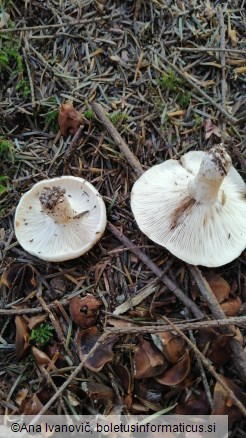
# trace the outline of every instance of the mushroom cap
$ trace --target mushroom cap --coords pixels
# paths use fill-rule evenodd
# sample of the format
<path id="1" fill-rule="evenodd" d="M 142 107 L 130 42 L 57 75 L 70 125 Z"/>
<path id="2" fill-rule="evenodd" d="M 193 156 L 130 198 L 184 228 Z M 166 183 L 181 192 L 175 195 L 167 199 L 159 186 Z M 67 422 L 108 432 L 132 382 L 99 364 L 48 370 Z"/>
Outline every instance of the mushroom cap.
<path id="1" fill-rule="evenodd" d="M 191 151 L 186 154 L 178 161 L 171 159 L 149 169 L 136 181 L 133 187 L 131 197 L 131 207 L 136 220 L 142 232 L 148 236 L 152 241 L 166 248 L 177 257 L 191 264 L 212 267 L 220 266 L 230 262 L 240 255 L 246 245 L 246 204 L 245 183 L 235 168 L 231 166 L 220 187 L 217 201 L 213 204 L 208 205 L 197 202 L 191 198 L 187 188 L 188 184 L 197 174 L 205 154 L 203 151 Z"/>
<path id="2" fill-rule="evenodd" d="M 22 196 L 16 210 L 15 217 L 15 230 L 16 238 L 24 249 L 29 253 L 41 259 L 54 262 L 58 262 L 76 258 L 89 251 L 101 237 L 106 227 L 106 210 L 104 202 L 101 196 L 94 186 L 82 178 L 70 176 L 64 176 L 42 181 L 36 184 L 27 192 Z M 58 224 L 49 216 L 43 212 L 39 197 L 41 192 L 44 188 L 58 186 L 66 190 L 66 194 L 73 211 L 78 217 L 71 220 L 65 224 Z M 89 211 L 79 217 L 79 216 L 80 211 Z"/>

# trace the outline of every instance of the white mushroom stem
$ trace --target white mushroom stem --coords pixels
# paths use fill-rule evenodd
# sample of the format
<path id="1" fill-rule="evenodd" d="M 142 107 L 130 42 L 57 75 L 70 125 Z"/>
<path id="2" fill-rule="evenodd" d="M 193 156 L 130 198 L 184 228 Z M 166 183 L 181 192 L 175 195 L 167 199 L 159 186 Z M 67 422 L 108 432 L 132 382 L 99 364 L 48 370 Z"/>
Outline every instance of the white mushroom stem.
<path id="1" fill-rule="evenodd" d="M 57 223 L 61 224 L 65 224 L 69 222 L 74 217 L 74 213 L 69 202 L 68 198 L 66 194 L 66 190 L 59 187 L 44 187 L 41 192 L 39 198 L 42 207 L 42 211 L 53 219 Z"/>
<path id="2" fill-rule="evenodd" d="M 198 173 L 196 177 L 188 184 L 188 189 L 190 196 L 198 202 L 202 204 L 213 204 L 218 200 L 218 196 L 219 190 L 224 178 L 227 174 L 231 166 L 232 162 L 230 157 L 223 146 L 219 145 L 211 149 L 205 156 L 202 162 Z M 223 204 L 223 198 L 222 201 Z"/>

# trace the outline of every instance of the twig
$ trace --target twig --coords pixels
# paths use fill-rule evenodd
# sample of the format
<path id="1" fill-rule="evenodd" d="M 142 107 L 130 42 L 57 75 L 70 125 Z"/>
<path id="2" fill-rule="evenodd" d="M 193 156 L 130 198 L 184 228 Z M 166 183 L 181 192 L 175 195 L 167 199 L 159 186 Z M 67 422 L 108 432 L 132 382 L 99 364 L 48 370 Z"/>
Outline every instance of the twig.
<path id="1" fill-rule="evenodd" d="M 240 324 L 241 322 L 246 323 L 246 316 L 241 317 L 233 317 L 221 320 L 213 320 L 194 322 L 175 322 L 175 325 L 181 330 L 192 330 L 196 331 L 204 328 L 217 327 L 227 326 L 233 324 Z M 128 326 L 124 328 L 106 328 L 110 334 L 123 334 L 144 333 L 159 333 L 164 331 L 168 331 L 172 330 L 165 324 L 154 325 L 148 326 L 142 326 L 133 324 Z"/>
<path id="2" fill-rule="evenodd" d="M 193 277 L 195 280 L 200 291 L 202 295 L 205 299 L 209 307 L 211 312 L 216 319 L 224 319 L 226 316 L 224 312 L 218 302 L 209 285 L 206 280 L 202 275 L 199 269 L 195 266 L 189 265 L 189 268 Z M 229 345 L 232 352 L 232 360 L 236 369 L 239 373 L 241 378 L 246 382 L 246 352 L 244 352 L 242 345 L 235 339 L 233 338 L 229 341 Z M 222 328 L 222 332 L 232 334 L 232 332 L 229 327 Z"/>
<path id="3" fill-rule="evenodd" d="M 79 26 L 83 24 L 93 23 L 96 21 L 100 21 L 102 20 L 101 16 L 97 17 L 89 18 L 86 19 L 75 21 L 63 23 L 52 24 L 48 24 L 39 26 L 29 26 L 8 28 L 2 29 L 0 30 L 0 34 L 3 33 L 16 33 L 25 31 L 25 32 L 42 30 L 45 29 L 57 29 L 68 26 L 73 28 Z M 102 18 L 106 19 L 113 19 L 112 15 L 107 15 Z M 119 16 L 121 12 L 113 14 L 115 18 Z M 90 13 L 90 16 L 97 14 L 94 11 Z M 89 16 L 89 14 L 86 15 Z"/>
<path id="4" fill-rule="evenodd" d="M 182 47 L 178 47 L 176 48 L 180 51 L 189 52 L 210 52 L 208 51 L 215 52 L 227 52 L 231 53 L 232 52 L 241 54 L 246 55 L 245 50 L 235 49 L 220 48 L 210 47 L 192 47 L 186 48 Z"/>
<path id="5" fill-rule="evenodd" d="M 184 333 L 173 323 L 167 318 L 167 317 L 163 316 L 161 317 L 181 336 L 195 353 L 200 359 L 203 364 L 214 378 L 215 378 L 233 401 L 234 403 L 243 414 L 246 418 L 246 409 L 243 405 L 238 399 L 235 395 L 233 391 L 230 389 L 217 372 L 216 372 L 211 364 L 204 356 L 200 351 Z"/>
<path id="6" fill-rule="evenodd" d="M 168 65 L 180 76 L 194 88 L 201 95 L 212 104 L 215 108 L 219 110 L 221 114 L 223 114 L 228 120 L 229 121 L 234 124 L 238 122 L 236 118 L 232 116 L 223 108 L 211 97 L 206 93 L 194 82 L 188 77 L 188 73 L 183 72 L 181 68 L 179 68 L 158 52 L 152 48 L 148 48 L 152 51 L 158 56 Z"/>
<path id="7" fill-rule="evenodd" d="M 163 275 L 162 271 L 158 267 L 154 262 L 135 245 L 122 233 L 113 225 L 110 222 L 108 225 L 112 233 L 133 253 L 145 264 L 153 271 L 169 289 L 170 291 L 174 293 L 179 300 L 189 309 L 196 318 L 204 318 L 205 315 L 203 313 L 192 300 L 189 299 L 176 285 L 167 275 Z"/>
<path id="8" fill-rule="evenodd" d="M 106 115 L 102 107 L 102 106 L 95 102 L 91 102 L 91 106 L 100 121 L 104 126 L 112 137 L 113 139 L 116 143 L 120 150 L 128 161 L 138 177 L 139 177 L 143 174 L 143 170 L 141 165 L 137 158 L 134 155 L 130 150 L 128 146 L 118 132 L 114 126 L 110 121 Z"/>

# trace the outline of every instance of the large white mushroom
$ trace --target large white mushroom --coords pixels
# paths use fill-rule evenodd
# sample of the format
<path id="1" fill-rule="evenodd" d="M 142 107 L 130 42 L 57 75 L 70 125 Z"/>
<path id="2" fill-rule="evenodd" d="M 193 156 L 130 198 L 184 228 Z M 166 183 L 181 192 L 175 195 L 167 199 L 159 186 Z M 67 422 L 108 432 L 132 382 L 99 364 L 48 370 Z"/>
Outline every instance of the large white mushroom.
<path id="1" fill-rule="evenodd" d="M 141 230 L 153 241 L 166 248 L 177 257 L 191 264 L 212 267 L 220 266 L 229 263 L 241 254 L 246 245 L 246 198 L 245 183 L 237 171 L 231 164 L 231 159 L 222 144 L 218 145 L 206 153 L 202 151 L 192 151 L 187 153 L 178 161 L 171 159 L 149 169 L 136 181 L 133 187 L 131 197 L 131 206 L 136 220 Z"/>
<path id="2" fill-rule="evenodd" d="M 60 177 L 42 181 L 37 183 L 26 193 L 22 196 L 16 210 L 15 217 L 15 232 L 17 239 L 23 248 L 31 254 L 41 259 L 56 262 L 72 259 L 76 258 L 89 251 L 101 237 L 106 227 L 106 210 L 104 202 L 101 196 L 94 186 L 82 178 L 69 176 Z"/>

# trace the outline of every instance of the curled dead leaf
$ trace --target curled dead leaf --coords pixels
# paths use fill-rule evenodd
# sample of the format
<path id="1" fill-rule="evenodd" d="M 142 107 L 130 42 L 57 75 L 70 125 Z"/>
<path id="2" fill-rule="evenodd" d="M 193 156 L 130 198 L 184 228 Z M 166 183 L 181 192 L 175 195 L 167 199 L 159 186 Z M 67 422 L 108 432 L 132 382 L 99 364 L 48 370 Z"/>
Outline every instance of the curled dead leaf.
<path id="1" fill-rule="evenodd" d="M 127 408 L 130 409 L 132 402 L 132 383 L 131 376 L 127 368 L 121 364 L 117 364 L 114 368 L 114 370 L 117 376 L 120 381 L 122 388 L 124 392 L 124 403 Z"/>
<path id="2" fill-rule="evenodd" d="M 71 299 L 69 307 L 70 313 L 72 319 L 78 326 L 82 328 L 86 328 L 90 327 L 94 325 L 98 315 L 99 308 L 102 304 L 102 302 L 98 300 L 91 294 L 87 294 L 85 297 L 81 298 L 75 297 Z"/>
<path id="3" fill-rule="evenodd" d="M 228 415 L 230 423 L 237 421 L 243 418 L 243 414 L 233 403 L 225 389 L 217 382 L 214 388 L 213 401 L 213 406 L 211 414 L 214 415 Z M 240 387 L 231 380 L 221 375 L 220 377 L 223 381 L 234 393 L 237 399 L 246 407 L 246 394 L 242 391 Z"/>
<path id="4" fill-rule="evenodd" d="M 85 366 L 92 371 L 97 372 L 101 370 L 105 364 L 113 359 L 114 355 L 112 350 L 113 346 L 118 340 L 118 335 L 109 335 L 107 339 L 103 344 L 99 345 L 93 355 L 85 362 Z M 96 343 L 101 336 L 98 331 L 97 327 L 91 327 L 84 330 L 79 330 L 77 334 L 76 341 L 79 357 L 81 361 L 83 360 L 85 355 L 88 354 L 91 349 Z"/>
<path id="5" fill-rule="evenodd" d="M 236 47 L 238 42 L 238 39 L 236 30 L 232 29 L 231 28 L 228 32 L 232 47 Z"/>
<path id="6" fill-rule="evenodd" d="M 230 360 L 231 356 L 231 352 L 229 347 L 229 343 L 234 334 L 226 334 L 220 333 L 217 329 L 213 328 L 204 328 L 198 331 L 196 338 L 197 346 L 202 352 L 206 351 L 206 354 L 213 364 L 220 365 L 224 365 Z"/>
<path id="7" fill-rule="evenodd" d="M 104 404 L 105 405 L 110 406 L 113 404 L 114 396 L 114 391 L 109 387 L 103 384 L 94 382 L 83 382 L 82 385 L 82 389 L 86 394 L 89 398 L 93 400 L 94 404 L 97 403 L 103 402 Z"/>
<path id="8" fill-rule="evenodd" d="M 3 284 L 7 286 L 10 291 L 15 293 L 16 295 L 20 292 L 23 296 L 23 294 L 27 295 L 34 290 L 36 286 L 36 282 L 34 270 L 32 266 L 28 264 L 16 264 L 12 266 L 2 274 L 1 281 Z"/>
<path id="9" fill-rule="evenodd" d="M 175 386 L 179 384 L 186 378 L 190 371 L 190 358 L 188 350 L 185 355 L 176 364 L 169 368 L 161 375 L 157 377 L 155 377 L 155 380 L 159 383 L 163 385 L 170 386 Z"/>
<path id="10" fill-rule="evenodd" d="M 180 336 L 178 336 L 170 331 L 166 331 L 161 333 L 157 335 L 155 335 L 154 342 L 156 343 L 156 338 L 158 338 L 160 342 L 159 341 L 157 346 L 159 347 L 168 361 L 173 364 L 177 363 L 184 354 L 186 345 L 184 339 Z"/>
<path id="11" fill-rule="evenodd" d="M 204 391 L 200 391 L 196 389 L 196 392 L 189 393 L 187 398 L 183 399 L 183 401 L 179 402 L 175 409 L 175 413 L 178 415 L 208 415 L 210 410 L 210 408 L 206 394 Z"/>
<path id="12" fill-rule="evenodd" d="M 19 411 L 20 414 L 31 415 L 37 415 L 43 407 L 43 405 L 36 394 L 32 394 L 28 399 L 23 400 L 23 401 L 20 406 Z M 53 415 L 53 412 L 46 410 L 48 411 L 44 412 L 44 415 Z"/>
<path id="13" fill-rule="evenodd" d="M 74 135 L 77 131 L 82 123 L 84 119 L 81 113 L 74 108 L 72 102 L 68 102 L 61 105 L 58 117 L 58 122 L 62 136 L 66 136 L 69 132 Z"/>
<path id="14" fill-rule="evenodd" d="M 45 365 L 48 365 L 50 369 L 57 370 L 56 366 L 54 364 L 47 354 L 35 347 L 32 347 L 32 351 L 35 361 L 37 364 L 37 365 L 41 367 Z"/>
<path id="15" fill-rule="evenodd" d="M 212 291 L 216 297 L 219 303 L 221 303 L 229 298 L 230 288 L 230 286 L 226 280 L 219 275 L 211 273 L 205 275 L 205 277 Z"/>
<path id="16" fill-rule="evenodd" d="M 156 376 L 162 373 L 168 366 L 167 362 L 161 352 L 149 342 L 141 338 L 141 344 L 134 356 L 134 374 L 136 379 L 148 378 Z"/>
<path id="17" fill-rule="evenodd" d="M 241 301 L 239 297 L 235 297 L 235 298 L 230 299 L 220 304 L 222 309 L 224 312 L 226 316 L 235 316 L 239 312 L 241 305 Z"/>
<path id="18" fill-rule="evenodd" d="M 16 316 L 15 318 L 16 332 L 15 342 L 16 352 L 16 358 L 19 360 L 23 358 L 28 352 L 30 348 L 30 346 L 28 342 L 29 340 L 30 331 L 28 327 L 28 325 L 24 318 L 21 316 Z"/>
<path id="19" fill-rule="evenodd" d="M 39 325 L 47 319 L 47 315 L 43 314 L 45 315 L 38 315 L 34 316 L 29 319 L 28 326 L 30 330 L 36 329 Z"/>

